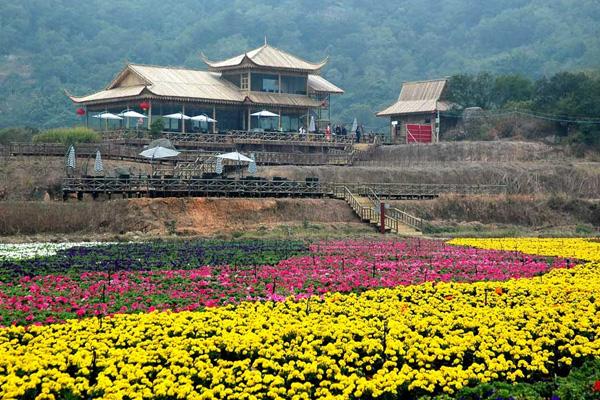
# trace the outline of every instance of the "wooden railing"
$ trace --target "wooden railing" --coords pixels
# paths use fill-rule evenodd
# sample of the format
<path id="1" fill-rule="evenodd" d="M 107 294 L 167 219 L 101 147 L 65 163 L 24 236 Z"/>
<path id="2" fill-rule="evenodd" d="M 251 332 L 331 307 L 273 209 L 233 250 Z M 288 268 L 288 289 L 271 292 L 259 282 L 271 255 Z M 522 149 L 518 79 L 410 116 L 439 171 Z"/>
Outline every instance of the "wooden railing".
<path id="1" fill-rule="evenodd" d="M 296 153 L 274 152 L 255 152 L 255 157 L 257 164 L 262 165 L 348 165 L 351 155 L 347 153 Z M 142 150 L 141 146 L 129 146 L 110 141 L 99 143 L 84 143 L 76 145 L 76 157 L 83 157 L 94 156 L 99 149 L 103 158 L 129 160 L 140 162 L 151 162 L 152 160 L 138 155 Z M 39 156 L 64 156 L 68 149 L 66 145 L 55 143 L 11 143 L 8 147 L 8 153 L 14 155 Z M 191 151 L 182 151 L 178 156 L 167 159 L 162 159 L 163 162 L 178 162 L 183 161 L 192 162 L 199 157 L 204 158 L 214 157 L 219 152 L 209 151 Z"/>

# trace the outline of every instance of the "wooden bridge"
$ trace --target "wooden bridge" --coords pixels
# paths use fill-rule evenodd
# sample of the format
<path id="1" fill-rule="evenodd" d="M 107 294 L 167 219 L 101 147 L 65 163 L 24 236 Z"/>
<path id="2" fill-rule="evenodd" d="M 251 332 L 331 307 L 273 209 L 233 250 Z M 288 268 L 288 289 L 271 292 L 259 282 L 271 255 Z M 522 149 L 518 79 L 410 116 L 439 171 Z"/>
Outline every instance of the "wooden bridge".
<path id="1" fill-rule="evenodd" d="M 182 179 L 177 177 L 126 176 L 122 177 L 75 177 L 65 178 L 62 184 L 63 196 L 65 200 L 72 194 L 76 194 L 80 200 L 86 192 L 95 198 L 102 194 L 109 198 L 114 194 L 126 197 L 256 197 L 340 197 L 345 187 L 354 194 L 368 196 L 372 193 L 380 198 L 389 199 L 427 199 L 434 198 L 444 193 L 469 194 L 495 194 L 504 192 L 506 187 L 499 185 L 394 184 L 365 184 L 319 182 L 309 178 L 305 181 L 281 180 L 252 177 L 241 179 L 220 178 L 216 179 L 204 179 L 196 177 Z"/>

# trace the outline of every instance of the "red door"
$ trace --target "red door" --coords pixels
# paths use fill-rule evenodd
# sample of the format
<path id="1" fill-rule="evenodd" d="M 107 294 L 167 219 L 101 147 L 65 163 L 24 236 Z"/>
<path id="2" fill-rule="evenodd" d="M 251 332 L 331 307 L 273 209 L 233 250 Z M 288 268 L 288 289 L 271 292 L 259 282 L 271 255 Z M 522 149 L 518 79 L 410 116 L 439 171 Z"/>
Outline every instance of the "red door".
<path id="1" fill-rule="evenodd" d="M 416 124 L 406 124 L 406 129 L 407 143 L 432 143 L 432 126 L 429 124 L 424 125 Z"/>

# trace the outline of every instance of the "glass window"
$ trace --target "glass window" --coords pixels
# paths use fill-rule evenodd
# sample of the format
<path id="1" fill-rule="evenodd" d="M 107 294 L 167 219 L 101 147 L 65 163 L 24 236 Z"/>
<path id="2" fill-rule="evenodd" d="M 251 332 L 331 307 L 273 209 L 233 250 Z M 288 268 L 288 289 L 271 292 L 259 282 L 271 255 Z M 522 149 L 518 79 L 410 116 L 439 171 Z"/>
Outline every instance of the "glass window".
<path id="1" fill-rule="evenodd" d="M 226 74 L 222 75 L 222 78 L 232 83 L 237 87 L 240 87 L 241 83 L 241 74 L 237 73 L 238 74 Z M 247 76 L 246 78 L 246 85 L 247 83 Z"/>
<path id="2" fill-rule="evenodd" d="M 268 74 L 252 73 L 251 86 L 251 90 L 254 91 L 277 93 L 279 92 L 279 79 L 278 75 Z"/>
<path id="3" fill-rule="evenodd" d="M 240 89 L 244 90 L 248 90 L 248 74 L 242 74 L 241 77 Z"/>
<path id="4" fill-rule="evenodd" d="M 306 95 L 307 77 L 303 76 L 287 76 L 281 75 L 281 92 L 284 93 L 297 94 Z"/>

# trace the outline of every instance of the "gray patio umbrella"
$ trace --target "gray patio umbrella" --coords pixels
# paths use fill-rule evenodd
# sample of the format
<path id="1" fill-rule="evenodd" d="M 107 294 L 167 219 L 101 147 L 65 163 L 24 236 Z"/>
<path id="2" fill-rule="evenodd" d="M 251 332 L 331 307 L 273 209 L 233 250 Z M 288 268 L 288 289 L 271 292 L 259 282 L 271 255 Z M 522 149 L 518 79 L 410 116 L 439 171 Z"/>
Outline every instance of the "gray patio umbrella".
<path id="1" fill-rule="evenodd" d="M 76 158 L 75 149 L 73 145 L 71 145 L 68 150 L 66 166 L 71 168 L 74 169 L 76 168 Z"/>

